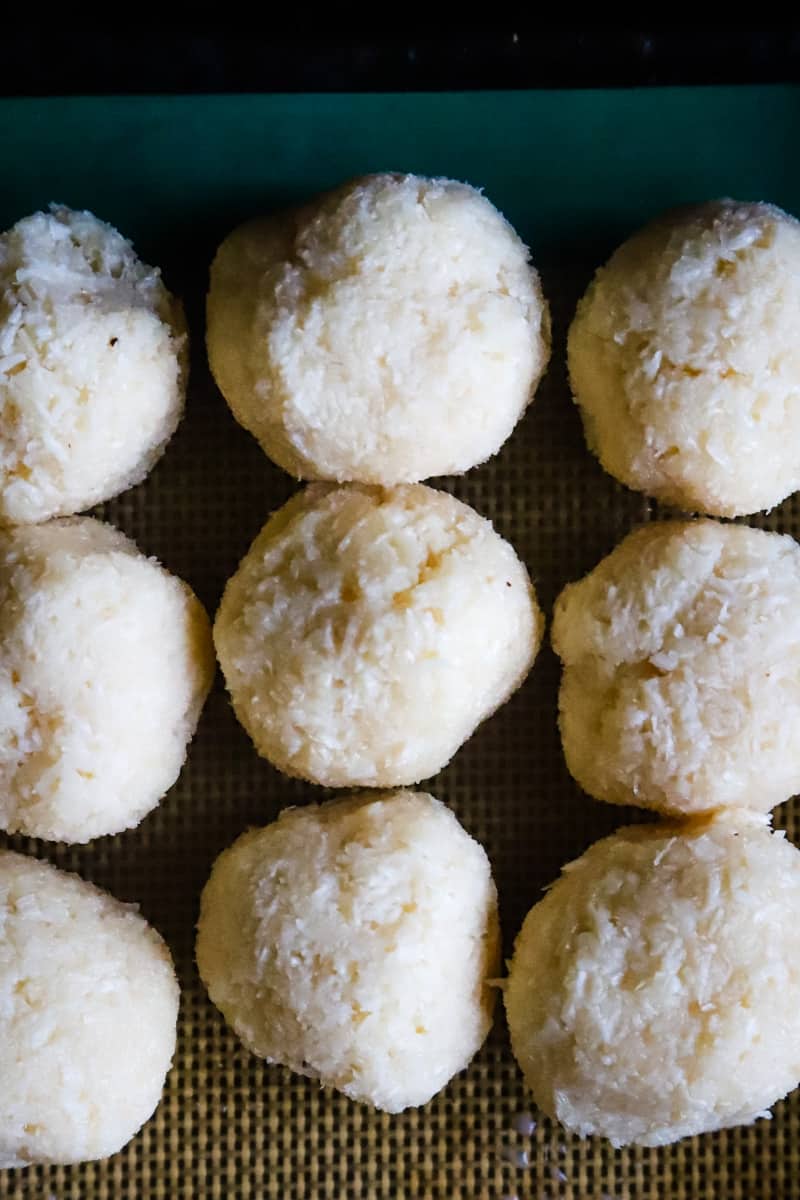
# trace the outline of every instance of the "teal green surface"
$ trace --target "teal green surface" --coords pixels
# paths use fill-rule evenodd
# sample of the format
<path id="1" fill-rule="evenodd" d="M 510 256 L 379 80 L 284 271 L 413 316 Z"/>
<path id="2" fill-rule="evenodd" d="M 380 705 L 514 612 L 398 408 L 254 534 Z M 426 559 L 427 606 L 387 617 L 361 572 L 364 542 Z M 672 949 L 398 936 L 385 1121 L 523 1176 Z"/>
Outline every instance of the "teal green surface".
<path id="1" fill-rule="evenodd" d="M 540 255 L 578 257 L 591 247 L 606 251 L 627 230 L 656 211 L 673 204 L 727 194 L 744 199 L 767 199 L 800 212 L 800 167 L 796 153 L 800 90 L 790 86 L 733 88 L 436 94 L 137 97 L 6 100 L 0 104 L 0 152 L 5 177 L 0 193 L 0 224 L 5 225 L 52 200 L 93 209 L 139 241 L 147 254 L 218 235 L 232 221 L 289 201 L 359 173 L 384 169 L 451 175 L 483 186 Z"/>

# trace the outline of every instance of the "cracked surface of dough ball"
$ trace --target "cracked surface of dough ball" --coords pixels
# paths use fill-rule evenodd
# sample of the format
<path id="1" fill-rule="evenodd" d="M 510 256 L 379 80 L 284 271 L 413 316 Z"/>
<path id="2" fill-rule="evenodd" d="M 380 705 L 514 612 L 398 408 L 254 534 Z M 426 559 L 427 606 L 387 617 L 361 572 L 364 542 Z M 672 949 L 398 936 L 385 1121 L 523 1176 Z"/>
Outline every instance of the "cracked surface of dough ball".
<path id="1" fill-rule="evenodd" d="M 357 796 L 283 812 L 275 824 L 246 834 L 218 858 L 202 897 L 197 946 L 198 967 L 211 997 L 235 1032 L 254 1053 L 344 1092 L 347 1096 L 390 1112 L 425 1103 L 467 1065 L 489 1033 L 495 993 L 487 984 L 499 967 L 499 933 L 496 892 L 487 855 L 444 805 L 425 793 L 400 792 Z"/>
<path id="2" fill-rule="evenodd" d="M 549 358 L 549 317 L 537 273 L 531 268 L 526 247 L 490 202 L 472 187 L 444 179 L 379 175 L 359 179 L 299 210 L 249 222 L 233 232 L 220 247 L 212 267 L 208 309 L 208 350 L 213 373 L 237 420 L 255 436 L 267 454 L 288 472 L 300 478 L 391 484 L 462 472 L 492 456 L 509 436 L 527 405 Z"/>
<path id="3" fill-rule="evenodd" d="M 553 646 L 564 664 L 558 708 L 563 746 L 570 773 L 591 796 L 614 803 L 634 804 L 679 815 L 728 806 L 769 810 L 800 790 L 800 548 L 791 536 L 699 519 L 681 522 L 656 522 L 636 530 L 582 580 L 566 587 L 556 602 L 552 631 Z"/>
<path id="4" fill-rule="evenodd" d="M 773 206 L 724 200 L 667 214 L 631 237 L 598 272 L 579 306 L 569 334 L 568 353 L 572 390 L 581 409 L 588 443 L 606 470 L 626 485 L 684 509 L 724 516 L 747 514 L 774 506 L 800 487 L 800 462 L 794 450 L 800 438 L 800 223 Z"/>
<path id="5" fill-rule="evenodd" d="M 527 572 L 512 548 L 474 510 L 449 495 L 421 485 L 402 485 L 392 489 L 312 484 L 289 501 L 264 527 L 226 587 L 213 630 L 217 651 L 237 715 L 260 752 L 285 773 L 328 786 L 398 786 L 428 778 L 446 764 L 479 723 L 503 703 L 523 681 L 538 650 L 543 622 Z"/>
<path id="6" fill-rule="evenodd" d="M 25 218 L 0 237 L 0 522 L 27 523 L 83 510 L 140 482 L 161 455 L 182 414 L 185 383 L 185 328 L 180 304 L 167 291 L 157 270 L 140 262 L 128 240 L 90 213 L 55 207 Z"/>
<path id="7" fill-rule="evenodd" d="M 133 909 L 75 876 L 19 854 L 0 851 L 0 1169 L 38 1163 L 66 1164 L 108 1157 L 121 1149 L 150 1117 L 158 1105 L 175 1046 L 179 991 L 169 951 L 159 935 Z"/>
<path id="8" fill-rule="evenodd" d="M 144 555 L 120 531 L 91 518 L 68 518 L 41 525 L 0 530 L 0 829 L 53 840 L 81 842 L 136 826 L 177 779 L 215 671 L 208 617 L 188 586 Z"/>
<path id="9" fill-rule="evenodd" d="M 578 860 L 565 868 L 561 878 L 530 912 L 517 939 L 505 996 L 513 1049 L 538 1105 L 574 1133 L 603 1135 L 615 1144 L 663 1145 L 683 1137 L 752 1122 L 797 1085 L 800 1075 L 800 853 L 779 834 L 770 832 L 762 816 L 726 813 L 707 824 L 629 827 L 595 844 Z"/>

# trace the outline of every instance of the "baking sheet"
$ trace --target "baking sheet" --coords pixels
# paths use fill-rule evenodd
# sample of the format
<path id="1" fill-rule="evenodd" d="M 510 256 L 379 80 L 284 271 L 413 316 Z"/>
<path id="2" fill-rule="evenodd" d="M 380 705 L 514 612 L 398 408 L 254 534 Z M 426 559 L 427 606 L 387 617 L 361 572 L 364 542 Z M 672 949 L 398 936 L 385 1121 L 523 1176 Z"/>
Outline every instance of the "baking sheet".
<path id="1" fill-rule="evenodd" d="M 800 90 L 790 87 L 404 95 L 246 96 L 5 100 L 0 103 L 0 228 L 52 200 L 90 209 L 118 226 L 185 300 L 194 341 L 187 415 L 164 458 L 144 484 L 97 510 L 190 583 L 213 613 L 225 581 L 267 517 L 295 488 L 234 422 L 208 374 L 203 347 L 203 305 L 207 268 L 217 242 L 239 219 L 292 202 L 358 173 L 386 169 L 450 175 L 482 186 L 530 244 L 554 315 L 554 359 L 533 406 L 499 456 L 460 480 L 438 481 L 491 518 L 527 562 L 546 612 L 563 583 L 584 573 L 637 522 L 662 515 L 654 504 L 612 482 L 586 452 L 565 382 L 564 335 L 574 304 L 595 267 L 639 222 L 673 204 L 723 195 L 771 200 L 800 215 L 800 171 L 795 150 L 800 122 Z M 76 871 L 140 907 L 171 944 L 182 986 L 178 1052 L 160 1109 L 129 1147 L 106 1163 L 0 1172 L 1 1200 L 173 1200 L 211 1197 L 294 1200 L 543 1200 L 554 1196 L 582 1200 L 751 1200 L 800 1198 L 800 1093 L 777 1106 L 772 1121 L 663 1148 L 614 1151 L 601 1140 L 574 1140 L 544 1119 L 529 1138 L 514 1132 L 515 1117 L 531 1108 L 510 1053 L 503 1018 L 472 1066 L 426 1107 L 393 1117 L 372 1112 L 246 1053 L 207 1000 L 193 964 L 193 936 L 199 893 L 215 856 L 248 826 L 269 822 L 282 807 L 323 793 L 284 779 L 257 756 L 233 716 L 218 677 L 180 782 L 137 831 L 75 848 L 0 836 L 0 841 Z M 428 785 L 487 847 L 497 877 L 507 953 L 525 912 L 566 861 L 626 819 L 626 813 L 583 797 L 565 772 L 556 731 L 557 666 L 547 646 L 523 688 Z M 800 535 L 800 504 L 792 498 L 752 523 Z M 795 835 L 795 802 L 779 808 L 776 821 Z"/>

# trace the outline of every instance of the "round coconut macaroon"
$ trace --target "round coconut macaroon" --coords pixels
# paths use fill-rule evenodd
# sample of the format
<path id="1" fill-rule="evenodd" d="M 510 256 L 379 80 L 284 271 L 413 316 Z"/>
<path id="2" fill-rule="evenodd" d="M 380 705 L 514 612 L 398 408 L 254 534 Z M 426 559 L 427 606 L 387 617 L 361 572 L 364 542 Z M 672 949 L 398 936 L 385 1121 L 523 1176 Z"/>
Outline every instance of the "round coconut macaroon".
<path id="1" fill-rule="evenodd" d="M 755 1121 L 800 1081 L 800 853 L 757 814 L 726 813 L 706 823 L 628 827 L 592 846 L 530 911 L 518 937 L 504 993 L 513 1050 L 538 1105 L 573 1133 L 607 1137 L 614 1144 L 663 1145 L 683 1137 Z"/>
<path id="2" fill-rule="evenodd" d="M 121 1149 L 150 1117 L 158 1104 L 175 1049 L 179 991 L 169 951 L 160 937 L 135 910 L 73 875 L 16 853 L 0 851 L 0 1169 L 39 1163 L 66 1164 L 108 1157 Z"/>
<path id="3" fill-rule="evenodd" d="M 569 334 L 568 355 L 572 390 L 582 413 L 588 445 L 609 473 L 626 485 L 684 509 L 729 517 L 771 508 L 800 487 L 800 461 L 794 451 L 800 431 L 800 223 L 774 206 L 725 200 L 667 214 L 627 240 L 598 272 L 580 303 Z"/>
<path id="4" fill-rule="evenodd" d="M 423 792 L 364 794 L 283 812 L 275 823 L 244 835 L 217 859 L 202 896 L 197 945 L 197 963 L 212 1000 L 247 1047 L 256 1054 L 390 1113 L 425 1103 L 467 1065 L 489 1033 L 494 1005 L 493 979 L 499 970 L 499 933 L 496 892 L 487 855 L 443 804 Z"/>
<path id="5" fill-rule="evenodd" d="M 72 518 L 0 532 L 0 829 L 50 839 L 76 843 L 136 826 L 177 779 L 215 671 L 208 616 L 188 586 L 146 557 L 119 531 L 91 518 Z"/>
<path id="6" fill-rule="evenodd" d="M 549 312 L 526 248 L 509 224 L 477 189 L 449 180 L 385 174 L 360 178 L 301 209 L 250 222 L 235 230 L 222 244 L 213 263 L 208 304 L 208 352 L 213 373 L 237 420 L 255 436 L 268 456 L 297 478 L 389 484 L 464 472 L 493 455 L 507 439 L 526 407 L 549 359 Z"/>
<path id="7" fill-rule="evenodd" d="M 213 628 L 216 647 L 236 713 L 261 754 L 286 773 L 328 786 L 392 786 L 416 783 L 442 768 L 479 724 L 505 701 L 524 680 L 539 647 L 543 622 L 527 572 L 510 545 L 475 511 L 447 494 L 419 485 L 401 485 L 393 489 L 311 484 L 268 520 L 226 588 Z"/>
<path id="8" fill-rule="evenodd" d="M 562 741 L 568 768 L 581 787 L 598 799 L 684 815 L 729 806 L 767 811 L 800 790 L 800 547 L 791 537 L 735 525 L 700 520 L 649 524 L 635 531 L 581 581 L 567 586 L 556 602 L 552 631 L 553 646 L 564 663 L 559 702 Z"/>
<path id="9" fill-rule="evenodd" d="M 27 523 L 76 512 L 113 496 L 141 481 L 162 453 L 182 414 L 187 360 L 185 327 L 180 305 L 166 289 L 157 270 L 142 263 L 125 237 L 90 213 L 55 207 L 25 218 L 0 237 L 0 523 Z"/>

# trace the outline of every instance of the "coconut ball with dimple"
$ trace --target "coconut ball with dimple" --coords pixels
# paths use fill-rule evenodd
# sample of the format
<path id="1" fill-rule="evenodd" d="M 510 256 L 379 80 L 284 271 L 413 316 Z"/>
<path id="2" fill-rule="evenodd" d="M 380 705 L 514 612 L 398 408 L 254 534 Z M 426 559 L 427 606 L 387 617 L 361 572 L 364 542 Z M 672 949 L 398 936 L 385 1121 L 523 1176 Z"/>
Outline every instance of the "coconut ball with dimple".
<path id="1" fill-rule="evenodd" d="M 0 1169 L 39 1163 L 66 1164 L 108 1157 L 121 1149 L 150 1117 L 158 1105 L 175 1046 L 179 991 L 169 951 L 160 937 L 137 912 L 77 877 L 18 854 L 0 851 Z"/>
<path id="2" fill-rule="evenodd" d="M 727 517 L 771 508 L 800 487 L 800 462 L 794 448 L 800 440 L 800 223 L 773 205 L 723 200 L 673 212 L 647 226 L 624 243 L 598 272 L 580 304 L 569 334 L 569 372 L 574 396 L 581 410 L 588 443 L 607 471 L 625 484 L 680 508 Z"/>
<path id="3" fill-rule="evenodd" d="M 221 245 L 212 267 L 208 307 L 208 352 L 213 373 L 235 416 L 275 462 L 298 478 L 392 484 L 463 472 L 496 453 L 521 418 L 549 357 L 549 319 L 538 276 L 530 264 L 527 249 L 506 220 L 477 189 L 451 180 L 385 174 L 360 178 L 301 209 L 250 222 L 235 230 Z"/>
<path id="4" fill-rule="evenodd" d="M 444 805 L 424 793 L 399 792 L 361 795 L 285 812 L 271 826 L 245 834 L 217 860 L 202 896 L 197 945 L 197 963 L 212 1000 L 241 1039 L 255 1053 L 390 1113 L 425 1103 L 465 1067 L 482 1044 L 491 1026 L 495 992 L 488 984 L 498 971 L 499 939 L 496 893 L 487 856 Z"/>
<path id="5" fill-rule="evenodd" d="M 0 829 L 53 840 L 80 842 L 136 826 L 176 781 L 214 674 L 213 649 L 207 615 L 189 587 L 139 552 L 134 544 L 116 529 L 90 518 L 73 518 L 0 531 Z"/>
<path id="6" fill-rule="evenodd" d="M 141 481 L 162 453 L 182 414 L 186 371 L 186 336 L 181 307 L 166 289 L 157 270 L 142 263 L 125 237 L 90 213 L 55 207 L 23 219 L 0 237 L 0 523 L 26 523 L 78 512 Z"/>
<path id="7" fill-rule="evenodd" d="M 227 586 L 214 625 L 215 645 L 236 712 L 261 754 L 286 773 L 328 786 L 398 786 L 428 778 L 445 765 L 480 722 L 506 701 L 524 679 L 538 649 L 543 622 L 527 572 L 511 546 L 474 510 L 447 494 L 419 485 L 401 485 L 392 489 L 314 484 L 298 494 L 268 521 Z"/>
<path id="8" fill-rule="evenodd" d="M 763 816 L 728 812 L 708 823 L 630 827 L 593 845 L 529 912 L 517 940 L 504 994 L 514 1053 L 539 1106 L 573 1133 L 606 1137 L 615 1144 L 663 1145 L 681 1138 L 755 1121 L 800 1081 L 800 853 L 780 834 L 770 832 Z"/>
<path id="9" fill-rule="evenodd" d="M 791 536 L 707 520 L 651 523 L 632 533 L 585 578 L 566 587 L 556 602 L 551 638 L 564 666 L 559 701 L 562 742 L 569 770 L 585 791 L 602 800 L 684 814 L 730 806 L 767 811 L 800 790 L 800 548 Z"/>

